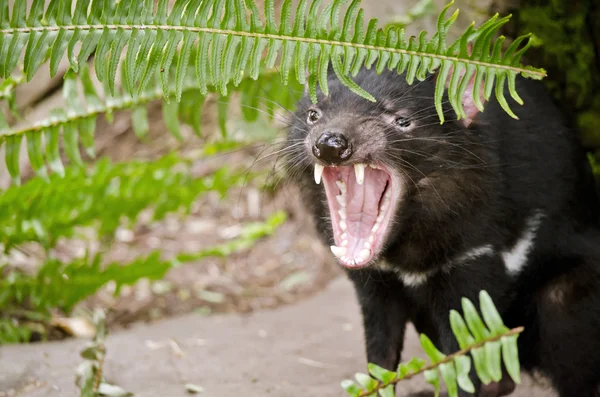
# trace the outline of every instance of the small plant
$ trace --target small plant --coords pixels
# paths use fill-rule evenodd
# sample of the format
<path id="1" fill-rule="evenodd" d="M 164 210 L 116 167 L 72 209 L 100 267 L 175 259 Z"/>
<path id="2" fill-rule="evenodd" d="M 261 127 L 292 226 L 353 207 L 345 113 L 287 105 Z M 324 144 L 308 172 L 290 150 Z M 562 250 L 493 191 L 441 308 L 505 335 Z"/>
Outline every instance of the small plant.
<path id="1" fill-rule="evenodd" d="M 99 396 L 116 397 L 126 397 L 133 396 L 133 393 L 128 392 L 117 386 L 106 383 L 103 377 L 103 367 L 106 354 L 106 350 L 105 341 L 107 333 L 104 314 L 101 310 L 97 310 L 92 315 L 92 320 L 95 327 L 95 335 L 93 339 L 89 344 L 80 354 L 84 360 L 78 367 L 76 373 L 76 383 L 81 392 L 79 397 L 95 397 Z"/>
<path id="2" fill-rule="evenodd" d="M 116 231 L 126 221 L 133 226 L 142 211 L 148 212 L 154 222 L 163 219 L 166 214 L 178 211 L 186 213 L 194 201 L 208 192 L 218 192 L 222 197 L 232 188 L 240 186 L 255 175 L 223 167 L 196 179 L 191 176 L 189 162 L 171 153 L 155 162 L 140 161 L 112 164 L 104 158 L 89 169 L 72 166 L 66 168 L 62 179 L 58 174 L 49 175 L 49 183 L 44 177 L 35 177 L 22 186 L 12 186 L 0 196 L 0 208 L 10 208 L 10 211 L 0 211 L 0 244 L 7 255 L 26 246 L 39 246 L 43 253 L 37 260 L 39 265 L 34 273 L 13 268 L 0 257 L 0 272 L 5 274 L 0 280 L 0 344 L 27 341 L 34 329 L 44 335 L 46 327 L 51 321 L 51 311 L 69 313 L 75 305 L 111 281 L 116 282 L 117 292 L 121 286 L 133 284 L 143 277 L 153 280 L 161 279 L 172 266 L 210 256 L 226 256 L 251 247 L 258 239 L 271 234 L 285 219 L 284 213 L 277 213 L 264 223 L 251 223 L 244 226 L 240 237 L 226 243 L 195 252 L 184 252 L 170 260 L 162 259 L 159 251 L 135 259 L 129 263 L 105 263 L 102 252 L 113 242 Z M 55 250 L 59 241 L 66 239 L 89 239 L 90 232 L 103 244 L 98 254 L 88 254 L 65 262 L 56 258 Z"/>
<path id="3" fill-rule="evenodd" d="M 502 362 L 514 383 L 520 383 L 520 368 L 517 343 L 518 334 L 522 332 L 523 328 L 508 329 L 504 324 L 488 293 L 481 290 L 480 297 L 480 307 L 483 321 L 470 299 L 462 298 L 462 306 L 464 317 L 454 310 L 450 311 L 450 323 L 461 350 L 447 356 L 440 352 L 426 335 L 420 334 L 420 342 L 430 361 L 428 365 L 426 361 L 413 357 L 409 362 L 400 364 L 396 372 L 390 371 L 371 363 L 368 366 L 370 375 L 358 372 L 355 377 L 359 385 L 350 380 L 343 381 L 342 386 L 350 396 L 357 397 L 375 396 L 379 393 L 380 397 L 394 397 L 394 384 L 418 375 L 423 374 L 427 382 L 434 387 L 436 396 L 440 395 L 440 376 L 446 385 L 450 397 L 458 397 L 458 388 L 471 393 L 476 391 L 469 376 L 472 362 L 474 363 L 476 374 L 484 384 L 502 380 Z"/>

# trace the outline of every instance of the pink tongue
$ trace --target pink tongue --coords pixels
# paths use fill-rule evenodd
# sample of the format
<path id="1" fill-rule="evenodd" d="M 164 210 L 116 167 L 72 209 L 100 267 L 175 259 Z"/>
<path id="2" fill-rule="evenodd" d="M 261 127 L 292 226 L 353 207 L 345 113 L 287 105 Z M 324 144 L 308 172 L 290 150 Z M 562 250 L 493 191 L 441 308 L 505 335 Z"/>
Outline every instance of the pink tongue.
<path id="1" fill-rule="evenodd" d="M 358 184 L 353 170 L 350 172 L 346 181 L 347 187 L 347 193 L 346 197 L 347 203 L 346 209 L 347 213 L 347 233 L 348 237 L 347 256 L 351 258 L 357 257 L 360 251 L 365 248 L 365 244 L 373 233 L 372 229 L 376 222 L 379 210 L 379 204 L 385 188 L 387 180 L 387 175 L 383 172 L 366 166 L 364 181 L 362 185 Z"/>

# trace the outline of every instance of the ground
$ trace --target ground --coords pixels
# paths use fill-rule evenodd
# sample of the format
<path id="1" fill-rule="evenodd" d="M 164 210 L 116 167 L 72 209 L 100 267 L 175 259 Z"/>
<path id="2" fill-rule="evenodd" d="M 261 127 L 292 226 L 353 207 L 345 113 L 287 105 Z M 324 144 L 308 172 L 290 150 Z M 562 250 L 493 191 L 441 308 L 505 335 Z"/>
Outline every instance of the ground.
<path id="1" fill-rule="evenodd" d="M 135 393 L 135 397 L 183 397 L 188 395 L 184 385 L 191 383 L 202 388 L 200 396 L 235 397 L 242 395 L 246 397 L 273 396 L 281 397 L 340 396 L 345 395 L 339 384 L 342 379 L 351 379 L 356 371 L 364 371 L 365 364 L 359 311 L 351 285 L 344 277 L 338 277 L 324 291 L 295 305 L 288 305 L 270 310 L 263 310 L 247 315 L 225 315 L 205 316 L 195 313 L 162 320 L 150 325 L 138 324 L 127 330 L 115 332 L 107 339 L 107 359 L 105 363 L 106 380 Z M 80 361 L 79 352 L 85 345 L 85 341 L 72 339 L 63 341 L 23 346 L 5 346 L 0 351 L 0 397 L 59 397 L 76 395 L 74 380 L 74 370 Z M 552 397 L 551 392 L 526 378 L 513 397 Z M 430 389 L 419 376 L 399 387 L 398 396 L 405 396 L 410 392 Z M 409 328 L 404 358 L 422 354 L 414 330 Z"/>

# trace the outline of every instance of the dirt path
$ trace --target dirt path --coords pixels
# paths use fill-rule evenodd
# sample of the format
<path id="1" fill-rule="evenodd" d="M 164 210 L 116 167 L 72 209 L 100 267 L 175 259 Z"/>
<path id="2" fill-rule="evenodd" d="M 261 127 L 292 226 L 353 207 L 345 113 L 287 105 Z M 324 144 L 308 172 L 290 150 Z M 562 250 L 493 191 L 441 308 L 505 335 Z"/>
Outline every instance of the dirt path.
<path id="1" fill-rule="evenodd" d="M 193 314 L 167 319 L 151 325 L 142 325 L 111 335 L 107 342 L 108 354 L 105 369 L 107 380 L 135 393 L 135 397 L 183 397 L 188 395 L 184 387 L 185 383 L 193 383 L 205 389 L 199 396 L 221 397 L 256 396 L 298 397 L 321 396 L 345 396 L 339 385 L 340 380 L 351 378 L 356 371 L 362 371 L 365 366 L 359 312 L 352 289 L 347 280 L 340 278 L 330 284 L 325 291 L 301 303 L 268 311 L 260 311 L 247 316 L 233 315 L 221 315 L 209 317 Z M 61 342 L 0 347 L 0 396 L 39 397 L 77 396 L 74 384 L 74 371 L 80 361 L 78 353 L 86 343 L 80 339 Z M 547 397 L 552 394 L 546 390 L 522 385 L 514 396 Z M 420 353 L 415 332 L 410 328 L 404 357 L 409 357 Z M 408 382 L 398 395 L 403 396 L 410 391 L 428 389 L 423 381 Z M 176 344 L 168 343 L 171 338 Z"/>

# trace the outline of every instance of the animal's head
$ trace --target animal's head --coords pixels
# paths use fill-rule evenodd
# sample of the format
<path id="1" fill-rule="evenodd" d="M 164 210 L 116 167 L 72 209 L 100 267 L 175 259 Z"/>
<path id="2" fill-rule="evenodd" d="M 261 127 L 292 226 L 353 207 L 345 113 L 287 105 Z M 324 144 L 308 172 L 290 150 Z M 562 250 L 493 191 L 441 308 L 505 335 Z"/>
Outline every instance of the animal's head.
<path id="1" fill-rule="evenodd" d="M 417 210 L 428 211 L 427 198 L 444 201 L 453 198 L 440 196 L 448 189 L 443 177 L 453 168 L 482 162 L 469 148 L 476 138 L 468 126 L 476 112 L 472 102 L 465 104 L 469 116 L 466 120 L 456 121 L 452 110 L 445 99 L 444 108 L 447 121 L 441 125 L 434 106 L 435 76 L 430 76 L 426 81 L 409 86 L 403 77 L 394 72 L 385 72 L 378 76 L 374 71 L 363 70 L 354 80 L 378 100 L 375 104 L 351 92 L 332 76 L 329 81 L 330 92 L 328 98 L 319 93 L 318 102 L 313 105 L 308 97 L 301 100 L 291 122 L 287 144 L 288 149 L 287 166 L 290 175 L 296 174 L 305 179 L 314 178 L 314 184 L 321 185 L 325 189 L 335 244 L 330 248 L 342 264 L 350 268 L 357 268 L 368 264 L 382 252 L 392 235 L 392 225 L 408 212 Z"/>

